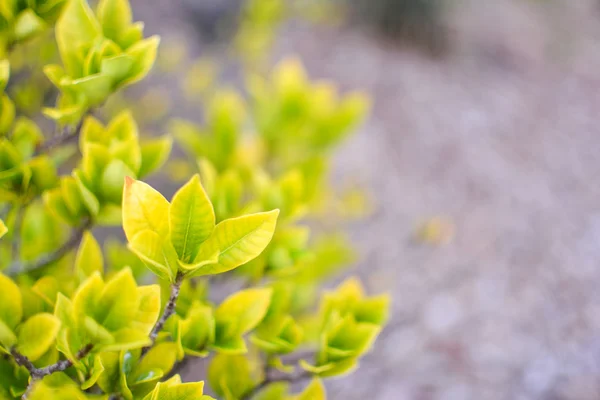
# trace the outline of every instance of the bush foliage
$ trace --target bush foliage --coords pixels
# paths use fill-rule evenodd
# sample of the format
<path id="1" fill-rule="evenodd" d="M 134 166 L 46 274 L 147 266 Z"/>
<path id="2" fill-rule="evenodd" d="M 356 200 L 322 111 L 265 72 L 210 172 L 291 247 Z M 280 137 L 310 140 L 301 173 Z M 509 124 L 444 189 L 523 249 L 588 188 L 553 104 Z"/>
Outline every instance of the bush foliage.
<path id="1" fill-rule="evenodd" d="M 386 295 L 370 297 L 353 277 L 319 297 L 319 286 L 352 259 L 347 242 L 325 228 L 343 216 L 342 203 L 326 180 L 331 152 L 360 121 L 368 109 L 368 98 L 358 93 L 341 95 L 330 82 L 311 82 L 297 58 L 284 60 L 269 74 L 247 73 L 246 95 L 219 86 L 203 97 L 204 123 L 172 118 L 168 124 L 173 136 L 148 137 L 142 133 L 134 112 L 118 106 L 116 112 L 106 111 L 108 100 L 147 76 L 156 60 L 159 38 L 143 36 L 143 23 L 134 22 L 128 0 L 100 0 L 92 7 L 84 0 L 4 0 L 0 5 L 0 132 L 0 249 L 0 393 L 0 399 L 206 399 L 203 382 L 183 382 L 178 372 L 192 358 L 210 358 L 207 379 L 215 395 L 223 399 L 325 399 L 322 379 L 352 372 L 386 323 L 389 301 Z M 173 138 L 183 148 L 195 170 L 169 200 L 142 179 L 181 160 L 170 159 Z M 106 239 L 103 248 L 91 230 L 96 226 L 122 226 L 127 243 Z M 310 381 L 299 394 L 290 394 L 290 384 L 306 379 Z M 309 227 L 321 225 L 324 234 L 316 238 Z M 224 280 L 233 283 L 236 289 L 225 292 Z M 211 286 L 226 296 L 211 296 Z"/>

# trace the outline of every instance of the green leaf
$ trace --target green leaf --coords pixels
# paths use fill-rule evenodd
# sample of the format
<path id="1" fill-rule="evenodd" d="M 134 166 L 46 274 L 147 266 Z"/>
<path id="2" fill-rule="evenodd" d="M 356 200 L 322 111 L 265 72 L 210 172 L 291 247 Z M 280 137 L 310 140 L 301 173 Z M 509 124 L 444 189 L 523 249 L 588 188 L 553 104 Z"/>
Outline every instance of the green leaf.
<path id="1" fill-rule="evenodd" d="M 84 96 L 86 101 L 86 105 L 91 106 L 97 106 L 104 102 L 111 92 L 113 84 L 111 77 L 102 73 L 99 73 L 90 75 L 74 80 L 64 87 Z"/>
<path id="2" fill-rule="evenodd" d="M 239 355 L 248 353 L 248 349 L 244 338 L 240 336 L 236 337 L 222 337 L 217 330 L 217 336 L 214 343 L 210 347 L 211 349 L 216 350 L 219 354 L 234 355 Z"/>
<path id="3" fill-rule="evenodd" d="M 217 354 L 211 362 L 208 371 L 208 381 L 216 394 L 228 400 L 240 399 L 250 390 L 255 386 L 255 380 L 252 376 L 252 367 L 248 359 L 243 356 L 237 356 Z"/>
<path id="4" fill-rule="evenodd" d="M 60 328 L 60 320 L 51 314 L 45 313 L 41 313 L 29 318 L 20 328 L 18 332 L 17 349 L 20 353 L 28 357 L 31 361 L 35 361 L 43 355 L 53 345 Z"/>
<path id="5" fill-rule="evenodd" d="M 7 349 L 11 347 L 17 342 L 17 338 L 13 330 L 8 327 L 1 319 L 0 322 L 0 349 L 7 353 L 8 353 Z M 5 346 L 4 348 L 1 346 Z"/>
<path id="6" fill-rule="evenodd" d="M 391 299 L 389 295 L 386 294 L 378 296 L 364 299 L 354 307 L 354 315 L 358 323 L 359 322 L 366 322 L 378 325 L 384 325 L 387 321 L 389 317 L 389 310 Z"/>
<path id="7" fill-rule="evenodd" d="M 91 215 L 94 216 L 98 215 L 100 208 L 100 204 L 98 199 L 92 192 L 85 184 L 81 176 L 80 171 L 77 170 L 73 171 L 73 177 L 74 177 L 81 194 L 81 199 Z"/>
<path id="8" fill-rule="evenodd" d="M 0 218 L 0 238 L 5 235 L 8 231 L 8 230 L 6 226 L 2 220 Z"/>
<path id="9" fill-rule="evenodd" d="M 95 272 L 97 271 L 101 274 L 103 274 L 103 257 L 101 249 L 91 232 L 86 231 L 83 237 L 76 256 L 75 268 L 81 281 L 85 280 Z"/>
<path id="10" fill-rule="evenodd" d="M 135 315 L 130 325 L 134 328 L 139 330 L 146 334 L 149 334 L 157 320 L 161 309 L 160 294 L 160 287 L 157 285 L 149 285 L 147 286 L 142 286 L 137 288 L 137 293 L 139 301 L 139 305 Z"/>
<path id="11" fill-rule="evenodd" d="M 14 24 L 14 34 L 16 40 L 21 41 L 28 39 L 37 34 L 43 31 L 46 27 L 46 23 L 39 17 L 35 13 L 32 9 L 27 9 L 19 14 Z"/>
<path id="12" fill-rule="evenodd" d="M 154 370 L 161 370 L 165 375 L 169 373 L 173 367 L 176 361 L 176 344 L 172 342 L 163 342 L 165 343 L 160 343 L 151 348 L 141 361 L 135 366 L 129 375 L 128 381 L 133 382 L 140 381 L 143 376 L 149 371 Z"/>
<path id="13" fill-rule="evenodd" d="M 0 319 L 9 329 L 13 330 L 21 320 L 23 311 L 21 293 L 17 285 L 9 278 L 4 275 L 0 274 Z"/>
<path id="14" fill-rule="evenodd" d="M 218 224 L 209 238 L 202 245 L 195 261 L 209 259 L 215 252 L 219 251 L 219 259 L 218 263 L 206 265 L 198 270 L 194 275 L 206 275 L 226 272 L 250 261 L 259 255 L 269 243 L 275 230 L 279 209 L 274 211 L 253 214 L 226 220 Z"/>
<path id="15" fill-rule="evenodd" d="M 327 333 L 328 338 L 327 347 L 340 350 L 343 352 L 348 352 L 355 356 L 359 356 L 369 350 L 381 330 L 380 326 L 368 323 L 357 323 L 350 314 L 344 320 L 335 327 L 332 331 Z"/>
<path id="16" fill-rule="evenodd" d="M 152 67 L 155 61 L 158 47 L 160 40 L 159 36 L 152 36 L 152 37 L 139 41 L 127 49 L 126 53 L 134 58 L 135 62 L 133 67 L 126 80 L 121 84 L 128 85 L 134 83 L 144 78 L 148 73 Z"/>
<path id="17" fill-rule="evenodd" d="M 214 228 L 215 224 L 215 216 L 213 208 L 209 198 L 202 186 L 198 175 L 194 175 L 174 196 L 171 203 L 169 213 L 169 217 L 171 237 L 171 241 L 181 261 L 188 262 L 194 260 L 201 245 L 210 235 Z"/>
<path id="18" fill-rule="evenodd" d="M 36 294 L 50 306 L 53 307 L 55 306 L 56 299 L 59 292 L 59 282 L 55 277 L 51 276 L 44 276 L 37 281 L 31 288 L 31 291 Z"/>
<path id="19" fill-rule="evenodd" d="M 11 126 L 15 117 L 16 112 L 14 103 L 10 99 L 7 95 L 2 95 L 0 98 L 0 135 L 7 133 Z"/>
<path id="20" fill-rule="evenodd" d="M 126 54 L 120 54 L 120 55 L 108 58 L 103 59 L 101 65 L 100 72 L 110 77 L 113 87 L 118 87 L 128 76 L 135 63 L 134 57 Z"/>
<path id="21" fill-rule="evenodd" d="M 181 335 L 181 344 L 184 350 L 188 354 L 199 355 L 200 352 L 206 351 L 208 345 L 214 341 L 215 327 L 215 321 L 211 307 L 203 305 L 198 302 L 194 302 L 190 308 L 185 319 L 178 320 L 178 329 Z"/>
<path id="22" fill-rule="evenodd" d="M 91 373 L 88 378 L 81 385 L 81 390 L 86 390 L 90 388 L 95 385 L 98 380 L 105 370 L 100 355 L 96 355 L 94 358 L 93 365 L 91 369 Z"/>
<path id="23" fill-rule="evenodd" d="M 123 198 L 123 226 L 127 239 L 131 242 L 137 234 L 145 230 L 149 230 L 159 235 L 159 237 L 166 237 L 169 232 L 169 202 L 157 191 L 145 183 L 126 177 Z"/>
<path id="24" fill-rule="evenodd" d="M 114 342 L 106 345 L 101 349 L 104 351 L 116 351 L 136 349 L 151 345 L 152 342 L 146 333 L 143 332 L 136 329 L 128 328 L 124 328 L 114 333 Z"/>
<path id="25" fill-rule="evenodd" d="M 105 36 L 116 42 L 123 32 L 128 28 L 132 21 L 132 14 L 130 5 L 128 0 L 101 0 L 98 4 L 97 11 L 97 15 L 103 30 Z"/>
<path id="26" fill-rule="evenodd" d="M 233 325 L 235 328 L 226 332 L 225 338 L 241 336 L 255 327 L 262 321 L 266 314 L 271 300 L 272 288 L 254 288 L 240 291 L 230 296 L 219 306 L 215 312 L 215 316 L 217 323 L 217 332 L 219 332 L 219 327 L 223 325 Z"/>
<path id="27" fill-rule="evenodd" d="M 69 75 L 75 77 L 81 76 L 82 72 L 82 68 L 81 49 L 92 42 L 97 38 L 101 36 L 101 28 L 86 0 L 69 0 L 56 25 L 56 39 L 63 63 Z"/>
<path id="28" fill-rule="evenodd" d="M 149 398 L 152 400 L 204 400 L 203 392 L 204 382 L 188 383 L 171 383 L 167 382 L 159 382 Z"/>
<path id="29" fill-rule="evenodd" d="M 106 393 L 120 392 L 119 378 L 121 374 L 121 370 L 120 366 L 122 355 L 120 352 L 103 352 L 98 355 L 103 366 L 104 372 L 99 377 L 97 381 L 98 386 Z"/>
<path id="30" fill-rule="evenodd" d="M 136 314 L 138 306 L 137 285 L 130 268 L 124 268 L 115 275 L 105 284 L 97 303 L 96 309 L 95 318 L 104 327 L 111 331 L 114 331 L 127 326 Z"/>
<path id="31" fill-rule="evenodd" d="M 292 397 L 290 400 L 326 400 L 326 393 L 324 385 L 320 379 L 313 379 L 309 385 L 305 389 L 302 393 Z"/>
<path id="32" fill-rule="evenodd" d="M 102 175 L 101 184 L 102 193 L 105 200 L 118 204 L 122 202 L 123 189 L 122 191 L 123 182 L 126 177 L 135 178 L 135 173 L 122 161 L 118 159 L 113 159 L 106 167 Z"/>
<path id="33" fill-rule="evenodd" d="M 147 141 L 141 145 L 142 163 L 138 175 L 141 179 L 142 178 L 153 172 L 162 166 L 166 161 L 171 151 L 173 139 L 169 136 L 165 136 L 160 138 Z"/>
<path id="34" fill-rule="evenodd" d="M 0 60 L 0 92 L 3 92 L 8 82 L 10 75 L 10 65 L 8 59 L 3 59 L 5 60 Z M 1 106 L 0 109 L 1 111 Z"/>
<path id="35" fill-rule="evenodd" d="M 173 282 L 176 276 L 178 268 L 178 264 L 177 255 L 168 237 L 162 237 L 156 232 L 147 229 L 137 233 L 129 243 L 129 249 L 141 259 L 152 272 L 163 279 Z"/>

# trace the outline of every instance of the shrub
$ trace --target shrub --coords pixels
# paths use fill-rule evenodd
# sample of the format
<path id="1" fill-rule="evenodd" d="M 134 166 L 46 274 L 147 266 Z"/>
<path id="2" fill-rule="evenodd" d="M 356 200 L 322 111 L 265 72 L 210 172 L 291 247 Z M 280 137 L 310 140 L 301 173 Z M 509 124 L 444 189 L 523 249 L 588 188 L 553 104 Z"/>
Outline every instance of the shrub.
<path id="1" fill-rule="evenodd" d="M 355 369 L 387 321 L 388 296 L 368 297 L 357 279 L 350 278 L 315 302 L 320 284 L 350 260 L 348 244 L 326 229 L 320 239 L 311 238 L 309 226 L 338 219 L 332 209 L 342 204 L 327 184 L 328 156 L 365 114 L 369 103 L 362 94 L 339 95 L 332 83 L 310 82 L 298 60 L 290 59 L 278 65 L 270 76 L 248 75 L 248 99 L 230 89 L 218 89 L 207 99 L 204 125 L 182 120 L 171 120 L 172 133 L 198 169 L 169 200 L 142 180 L 165 167 L 173 144 L 170 136 L 147 138 L 141 134 L 133 113 L 123 108 L 110 118 L 102 118 L 107 99 L 147 76 L 157 56 L 158 37 L 144 37 L 141 23 L 133 23 L 128 0 L 100 0 L 94 11 L 85 0 L 7 1 L 0 8 L 0 54 L 7 56 L 0 64 L 0 212 L 5 222 L 0 221 L 0 351 L 0 399 L 208 399 L 201 382 L 182 383 L 178 371 L 189 359 L 211 357 L 207 378 L 215 394 L 222 399 L 325 399 L 322 379 L 345 374 Z M 127 244 L 108 239 L 102 248 L 91 230 L 98 226 L 122 226 Z M 219 288 L 223 278 L 239 284 L 238 290 L 227 292 L 219 299 L 209 296 L 209 288 Z M 311 381 L 300 394 L 290 394 L 289 384 L 306 379 Z M 57 134 L 47 135 L 51 125 L 35 111 L 49 103 L 41 112 L 55 124 Z"/>

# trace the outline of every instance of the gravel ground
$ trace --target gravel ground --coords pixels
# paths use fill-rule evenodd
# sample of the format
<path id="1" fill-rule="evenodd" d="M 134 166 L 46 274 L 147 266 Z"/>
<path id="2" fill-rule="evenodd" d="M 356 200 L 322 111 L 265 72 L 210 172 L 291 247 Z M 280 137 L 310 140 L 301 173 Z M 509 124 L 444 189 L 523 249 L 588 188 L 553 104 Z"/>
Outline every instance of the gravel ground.
<path id="1" fill-rule="evenodd" d="M 330 399 L 431 400 L 513 400 L 538 399 L 591 400 L 600 398 L 600 267 L 600 187 L 594 183 L 600 175 L 600 128 L 597 121 L 600 102 L 600 6 L 590 0 L 537 2 L 510 0 L 486 1 L 464 0 L 452 10 L 448 23 L 453 45 L 445 58 L 432 60 L 414 51 L 397 48 L 356 29 L 315 28 L 302 23 L 289 24 L 277 45 L 274 58 L 287 53 L 299 53 L 313 77 L 333 78 L 346 88 L 364 88 L 373 94 L 375 105 L 372 118 L 342 150 L 337 160 L 336 179 L 353 176 L 370 189 L 378 209 L 368 221 L 351 227 L 353 236 L 364 252 L 363 261 L 357 269 L 373 291 L 389 290 L 394 296 L 393 320 L 356 375 L 330 383 Z M 138 8 L 137 17 L 146 21 L 148 30 L 190 36 L 194 34 L 172 2 L 153 0 Z M 433 216 L 443 216 L 453 221 L 455 233 L 450 243 L 438 247 L 412 241 L 417 224 Z"/>

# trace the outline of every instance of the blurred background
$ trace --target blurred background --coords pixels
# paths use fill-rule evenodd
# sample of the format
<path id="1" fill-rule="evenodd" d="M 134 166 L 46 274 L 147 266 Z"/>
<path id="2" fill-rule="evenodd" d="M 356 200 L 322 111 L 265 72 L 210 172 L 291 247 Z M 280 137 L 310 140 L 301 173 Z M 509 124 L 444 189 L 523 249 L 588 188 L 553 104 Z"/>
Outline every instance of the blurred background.
<path id="1" fill-rule="evenodd" d="M 600 398 L 600 202 L 600 129 L 598 123 L 600 95 L 600 1 L 587 0 L 133 0 L 134 18 L 146 22 L 146 32 L 162 34 L 162 54 L 150 84 L 155 90 L 144 101 L 149 113 L 157 114 L 168 108 L 171 117 L 194 118 L 201 111 L 192 99 L 215 79 L 238 87 L 240 62 L 267 70 L 285 56 L 298 55 L 312 79 L 332 79 L 343 89 L 361 89 L 374 99 L 371 116 L 337 153 L 333 185 L 352 182 L 365 189 L 371 212 L 345 226 L 361 256 L 351 272 L 361 276 L 371 292 L 389 291 L 394 297 L 392 320 L 355 375 L 329 383 L 330 399 L 430 400 L 509 399 L 588 400 Z M 202 377 L 203 365 L 191 364 L 186 369 L 187 376 Z"/>

